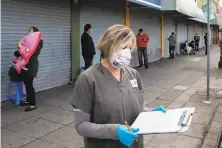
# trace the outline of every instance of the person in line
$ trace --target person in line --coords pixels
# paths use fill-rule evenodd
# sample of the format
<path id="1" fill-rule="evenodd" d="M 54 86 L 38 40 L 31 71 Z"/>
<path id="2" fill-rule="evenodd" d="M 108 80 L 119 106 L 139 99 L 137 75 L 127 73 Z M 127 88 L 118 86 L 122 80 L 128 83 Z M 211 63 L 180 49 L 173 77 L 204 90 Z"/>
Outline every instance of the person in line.
<path id="1" fill-rule="evenodd" d="M 195 49 L 194 41 L 192 41 L 188 44 L 187 40 L 185 43 L 186 45 L 187 54 L 190 55 L 195 55 L 195 54 L 194 47 Z"/>
<path id="2" fill-rule="evenodd" d="M 84 31 L 81 37 L 81 43 L 82 51 L 82 55 L 84 59 L 85 63 L 85 70 L 91 66 L 92 66 L 93 62 L 94 55 L 96 54 L 94 45 L 93 40 L 90 34 L 91 34 L 92 30 L 92 26 L 90 24 L 86 24 L 84 28 Z"/>
<path id="3" fill-rule="evenodd" d="M 21 105 L 29 105 L 29 107 L 25 109 L 26 112 L 34 110 L 37 108 L 36 105 L 35 94 L 35 90 L 33 85 L 33 81 L 34 79 L 37 75 L 38 70 L 39 66 L 38 57 L 40 53 L 43 46 L 43 40 L 40 40 L 40 41 L 34 53 L 30 58 L 28 63 L 25 67 L 28 69 L 25 76 L 24 77 L 24 82 L 26 90 L 27 95 L 27 99 L 21 102 Z M 28 31 L 29 33 L 33 32 L 37 32 L 39 31 L 38 28 L 34 27 L 30 27 Z M 21 56 L 19 52 L 17 51 L 13 54 L 17 57 L 19 57 Z M 19 42 L 18 47 L 19 49 L 22 45 L 21 46 Z"/>
<path id="4" fill-rule="evenodd" d="M 205 49 L 205 55 L 207 55 L 208 49 L 207 45 L 208 45 L 207 33 L 205 33 L 204 37 Z"/>
<path id="5" fill-rule="evenodd" d="M 195 48 L 195 41 L 192 40 L 190 43 L 187 44 L 194 50 Z"/>
<path id="6" fill-rule="evenodd" d="M 199 45 L 200 37 L 197 32 L 196 35 L 194 37 L 195 47 L 195 51 L 199 51 Z"/>
<path id="7" fill-rule="evenodd" d="M 170 59 L 174 59 L 174 58 L 175 52 L 174 54 L 175 50 L 176 42 L 175 34 L 176 33 L 172 32 L 168 39 L 169 43 L 169 49 Z"/>
<path id="8" fill-rule="evenodd" d="M 219 41 L 220 53 L 220 61 L 222 61 L 222 37 Z"/>
<path id="9" fill-rule="evenodd" d="M 75 83 L 73 97 L 71 104 L 74 108 L 75 122 L 74 122 L 77 133 L 84 137 L 85 148 L 125 148 L 131 146 L 131 148 L 143 148 L 143 142 L 142 137 L 137 135 L 136 132 L 140 129 L 132 129 L 131 133 L 124 124 L 126 120 L 131 125 L 142 111 L 148 111 L 144 106 L 144 99 L 143 92 L 144 90 L 141 78 L 138 72 L 129 66 L 131 58 L 131 52 L 136 46 L 136 37 L 131 29 L 122 25 L 114 25 L 107 29 L 98 44 L 98 47 L 101 52 L 101 62 L 92 66 L 82 73 L 79 76 Z M 139 143 L 134 143 L 135 138 L 139 138 Z M 154 111 L 160 111 L 165 112 L 165 110 L 159 109 L 154 109 Z"/>
<path id="10" fill-rule="evenodd" d="M 144 29 L 139 29 L 139 32 L 136 38 L 137 38 L 138 54 L 139 63 L 139 67 L 138 68 L 144 67 L 143 66 L 143 59 L 144 57 L 144 62 L 145 68 L 148 68 L 148 56 L 147 49 L 147 45 L 150 40 L 149 36 L 142 30 Z"/>
<path id="11" fill-rule="evenodd" d="M 219 45 L 221 53 L 221 57 L 222 55 L 222 37 L 219 41 Z"/>

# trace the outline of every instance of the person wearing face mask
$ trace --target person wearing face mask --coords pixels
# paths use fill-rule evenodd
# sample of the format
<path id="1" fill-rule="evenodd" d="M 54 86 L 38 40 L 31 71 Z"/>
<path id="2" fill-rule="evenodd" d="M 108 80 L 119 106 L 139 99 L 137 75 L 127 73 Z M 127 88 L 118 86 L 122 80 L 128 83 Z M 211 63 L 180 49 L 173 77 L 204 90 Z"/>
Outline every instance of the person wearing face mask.
<path id="1" fill-rule="evenodd" d="M 33 85 L 33 81 L 34 79 L 37 75 L 39 65 L 38 61 L 38 57 L 40 53 L 43 46 L 43 40 L 41 39 L 38 45 L 33 54 L 29 59 L 28 64 L 24 66 L 27 68 L 26 76 L 25 74 L 24 78 L 24 82 L 26 90 L 27 95 L 27 99 L 26 99 L 20 103 L 22 104 L 20 105 L 24 106 L 28 105 L 29 107 L 25 109 L 26 112 L 34 110 L 38 107 L 36 107 L 35 94 L 35 90 Z M 39 31 L 36 27 L 32 26 L 34 27 L 30 27 L 28 31 L 30 33 L 35 32 L 39 32 Z M 20 53 L 17 50 L 14 54 L 14 56 L 22 58 Z M 20 41 L 18 44 L 18 49 L 22 47 L 22 43 Z"/>
<path id="2" fill-rule="evenodd" d="M 136 46 L 136 38 L 132 30 L 122 25 L 114 25 L 107 29 L 99 42 L 98 47 L 101 52 L 101 62 L 92 66 L 82 73 L 79 76 L 75 83 L 73 97 L 71 104 L 74 109 L 75 121 L 74 119 L 75 128 L 79 135 L 84 137 L 85 148 L 125 148 L 131 146 L 131 148 L 143 148 L 143 137 L 136 134 L 140 129 L 132 129 L 131 133 L 124 124 L 125 120 L 131 125 L 142 111 L 147 111 L 144 105 L 143 86 L 141 78 L 138 72 L 134 68 L 129 67 L 131 58 L 131 52 Z M 139 143 L 134 142 L 137 137 L 139 139 Z"/>
<path id="3" fill-rule="evenodd" d="M 168 39 L 169 43 L 169 49 L 170 59 L 174 59 L 174 54 L 175 56 L 174 51 L 175 53 L 176 40 L 174 32 L 172 32 Z"/>
<path id="4" fill-rule="evenodd" d="M 94 55 L 96 54 L 94 45 L 91 35 L 90 35 L 92 31 L 92 26 L 90 24 L 86 24 L 84 28 L 84 31 L 81 37 L 81 43 L 82 51 L 82 55 L 84 59 L 85 63 L 85 70 L 91 66 L 92 66 L 93 62 Z"/>

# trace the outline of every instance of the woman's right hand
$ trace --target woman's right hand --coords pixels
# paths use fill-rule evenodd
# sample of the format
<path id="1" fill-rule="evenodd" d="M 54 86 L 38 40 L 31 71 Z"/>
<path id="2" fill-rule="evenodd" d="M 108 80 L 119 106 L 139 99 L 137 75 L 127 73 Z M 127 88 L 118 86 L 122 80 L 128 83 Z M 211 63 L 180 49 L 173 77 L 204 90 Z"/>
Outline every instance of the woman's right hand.
<path id="1" fill-rule="evenodd" d="M 137 139 L 139 136 L 136 134 L 134 134 L 140 130 L 138 129 L 132 128 L 132 132 L 131 133 L 125 125 L 118 125 L 117 130 L 117 136 L 120 142 L 126 146 L 128 147 L 132 145 L 136 138 Z"/>

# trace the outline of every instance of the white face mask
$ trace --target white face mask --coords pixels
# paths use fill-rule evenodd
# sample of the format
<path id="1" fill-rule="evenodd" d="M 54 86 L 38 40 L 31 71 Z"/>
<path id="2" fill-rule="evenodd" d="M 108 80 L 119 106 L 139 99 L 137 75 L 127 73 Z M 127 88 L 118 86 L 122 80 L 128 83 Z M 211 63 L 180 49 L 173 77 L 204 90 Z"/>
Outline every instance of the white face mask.
<path id="1" fill-rule="evenodd" d="M 113 54 L 110 60 L 111 65 L 115 68 L 122 68 L 130 65 L 130 61 L 132 57 L 131 52 L 132 51 L 128 48 L 125 49 Z"/>

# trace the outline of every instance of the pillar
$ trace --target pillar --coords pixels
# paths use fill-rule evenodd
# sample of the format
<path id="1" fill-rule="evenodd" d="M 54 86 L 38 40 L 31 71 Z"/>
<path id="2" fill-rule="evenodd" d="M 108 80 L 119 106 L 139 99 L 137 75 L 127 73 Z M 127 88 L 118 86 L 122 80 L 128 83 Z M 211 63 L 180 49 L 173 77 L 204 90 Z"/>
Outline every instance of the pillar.
<path id="1" fill-rule="evenodd" d="M 125 25 L 128 27 L 130 27 L 130 10 L 128 1 L 126 1 L 125 8 Z"/>
<path id="2" fill-rule="evenodd" d="M 165 54 L 164 51 L 165 53 L 164 44 L 164 30 L 165 32 L 164 27 L 164 17 L 162 13 L 161 18 L 161 49 L 162 57 L 166 56 L 165 55 Z"/>
<path id="3" fill-rule="evenodd" d="M 80 5 L 78 0 L 74 0 L 76 1 L 71 0 L 71 82 L 77 78 L 80 72 L 80 10 L 79 5 Z"/>

